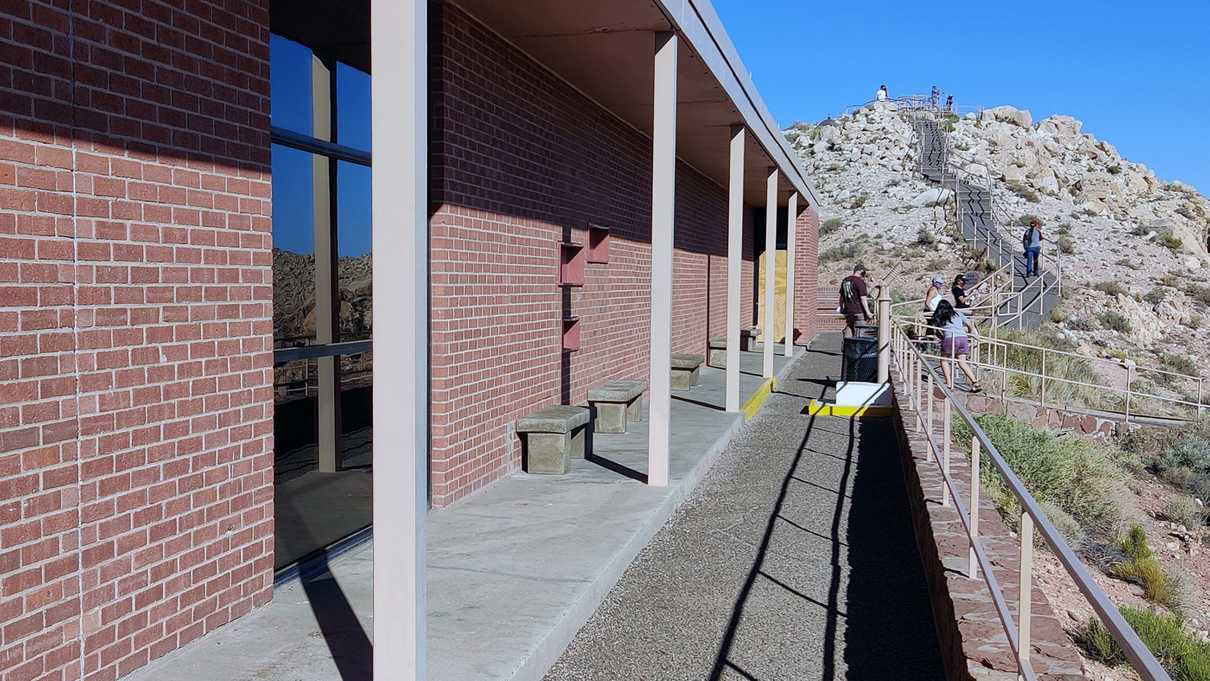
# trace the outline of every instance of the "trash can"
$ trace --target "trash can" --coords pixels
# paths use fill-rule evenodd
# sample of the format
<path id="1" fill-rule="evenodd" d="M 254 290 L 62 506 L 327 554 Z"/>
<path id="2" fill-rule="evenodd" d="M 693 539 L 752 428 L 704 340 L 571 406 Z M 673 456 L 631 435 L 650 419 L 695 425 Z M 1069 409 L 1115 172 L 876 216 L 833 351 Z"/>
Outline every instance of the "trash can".
<path id="1" fill-rule="evenodd" d="M 876 383 L 878 374 L 878 341 L 876 337 L 863 336 L 845 337 L 843 341 L 842 366 L 842 380 L 850 381 Z"/>

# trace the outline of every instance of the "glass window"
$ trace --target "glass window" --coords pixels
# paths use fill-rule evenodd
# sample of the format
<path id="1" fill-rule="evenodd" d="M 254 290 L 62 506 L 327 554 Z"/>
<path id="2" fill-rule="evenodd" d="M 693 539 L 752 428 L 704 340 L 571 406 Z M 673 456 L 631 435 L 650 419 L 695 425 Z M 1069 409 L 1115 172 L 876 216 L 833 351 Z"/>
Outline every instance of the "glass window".
<path id="1" fill-rule="evenodd" d="M 371 168 L 325 155 L 341 153 L 296 137 L 312 135 L 312 50 L 273 34 L 270 47 L 272 125 L 295 135 L 275 134 L 272 149 L 274 316 L 275 361 L 275 563 L 278 568 L 286 567 L 368 526 L 372 520 L 372 352 L 365 343 L 372 335 L 371 201 Z M 334 66 L 336 143 L 368 151 L 370 147 L 369 75 L 338 62 Z M 316 331 L 324 327 L 315 303 L 327 300 L 336 305 L 331 343 Z M 327 167 L 335 178 L 316 189 L 314 179 Z M 332 263 L 335 259 L 330 285 L 316 290 Z M 298 359 L 302 346 L 315 357 Z"/>
<path id="2" fill-rule="evenodd" d="M 315 337 L 315 249 L 313 191 L 313 159 L 309 153 L 274 144 L 272 148 L 272 171 L 273 215 L 272 220 L 274 299 L 274 347 L 288 347 L 309 344 Z"/>
<path id="3" fill-rule="evenodd" d="M 337 119 L 337 142 L 342 145 L 365 151 L 371 151 L 370 75 L 339 61 L 336 65 L 336 83 L 339 112 Z"/>
<path id="4" fill-rule="evenodd" d="M 270 35 L 270 49 L 271 125 L 306 135 L 312 135 L 312 105 L 311 68 L 312 52 L 306 47 L 275 34 Z"/>
<path id="5" fill-rule="evenodd" d="M 370 340 L 372 315 L 371 222 L 371 168 L 343 161 L 337 161 L 337 231 L 339 260 L 340 310 L 340 341 Z"/>

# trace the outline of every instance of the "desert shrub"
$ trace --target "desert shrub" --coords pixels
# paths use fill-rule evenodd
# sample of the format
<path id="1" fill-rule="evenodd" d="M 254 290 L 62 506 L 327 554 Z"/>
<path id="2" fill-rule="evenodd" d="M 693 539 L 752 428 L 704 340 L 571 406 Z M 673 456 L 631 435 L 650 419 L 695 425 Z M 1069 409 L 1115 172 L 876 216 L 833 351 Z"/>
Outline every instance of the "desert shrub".
<path id="1" fill-rule="evenodd" d="M 1007 183 L 1008 189 L 1014 194 L 1030 203 L 1040 203 L 1040 197 L 1036 191 L 1019 181 L 1012 181 Z"/>
<path id="2" fill-rule="evenodd" d="M 1131 332 L 1132 327 L 1128 319 L 1119 313 L 1111 311 L 1106 311 L 1098 314 L 1098 320 L 1104 328 L 1124 334 Z"/>
<path id="3" fill-rule="evenodd" d="M 1180 238 L 1169 233 L 1158 238 L 1160 244 L 1171 250 L 1178 250 L 1182 248 L 1183 242 Z"/>
<path id="4" fill-rule="evenodd" d="M 1146 302 L 1153 305 L 1159 304 L 1161 302 L 1166 298 L 1167 293 L 1165 289 L 1160 287 L 1157 287 L 1143 295 L 1142 299 Z"/>
<path id="5" fill-rule="evenodd" d="M 833 233 L 839 230 L 844 224 L 842 218 L 829 218 L 821 223 L 819 229 L 819 235 L 822 236 Z"/>
<path id="6" fill-rule="evenodd" d="M 1116 408 L 1121 400 L 1116 394 L 1100 388 L 1105 382 L 1089 361 L 1083 358 L 1065 354 L 1049 353 L 1047 357 L 1046 368 L 1047 381 L 1046 388 L 1047 400 L 1054 399 L 1057 403 L 1074 402 L 1095 408 Z M 1044 347 L 1050 350 L 1071 351 L 1071 346 L 1051 335 L 1035 331 L 1018 331 L 1002 329 L 996 332 L 997 338 L 1029 346 Z M 1042 368 L 1042 353 L 1034 349 L 1006 344 L 1004 361 L 1009 369 L 1040 375 Z M 1016 396 L 1036 399 L 1040 394 L 1040 378 L 1012 372 L 1010 391 Z M 1067 328 L 1075 330 L 1092 330 L 1091 326 L 1079 318 L 1071 317 L 1064 323 Z"/>
<path id="7" fill-rule="evenodd" d="M 819 262 L 824 263 L 853 259 L 859 257 L 863 252 L 863 248 L 858 244 L 852 243 L 848 243 L 833 247 L 825 250 L 819 254 Z"/>
<path id="8" fill-rule="evenodd" d="M 1072 239 L 1065 235 L 1061 235 L 1057 240 L 1057 246 L 1060 252 L 1064 254 L 1070 254 L 1074 253 L 1074 243 Z"/>
<path id="9" fill-rule="evenodd" d="M 1119 175 L 1122 171 L 1122 167 L 1117 164 L 1107 167 L 1108 173 L 1112 175 Z"/>
<path id="10" fill-rule="evenodd" d="M 1127 289 L 1121 285 L 1121 283 L 1115 280 L 1106 280 L 1093 285 L 1094 289 L 1105 293 L 1111 296 L 1127 295 Z"/>
<path id="11" fill-rule="evenodd" d="M 1185 288 L 1185 293 L 1196 301 L 1204 305 L 1210 306 L 1210 286 L 1206 286 L 1193 283 L 1189 283 Z"/>
<path id="12" fill-rule="evenodd" d="M 1137 262 L 1133 260 L 1126 258 L 1121 258 L 1114 263 L 1120 266 L 1126 267 L 1133 270 L 1139 270 L 1142 266 Z"/>
<path id="13" fill-rule="evenodd" d="M 1198 376 L 1198 368 L 1196 363 L 1190 356 L 1181 354 L 1165 352 L 1161 354 L 1161 362 L 1165 368 L 1188 376 Z"/>
<path id="14" fill-rule="evenodd" d="M 1204 320 L 1201 315 L 1193 314 L 1195 315 L 1191 315 L 1185 325 L 1189 328 L 1196 330 L 1201 328 Z"/>
<path id="15" fill-rule="evenodd" d="M 1060 225 L 1056 231 L 1057 235 L 1069 235 L 1071 228 L 1071 223 L 1065 222 Z"/>
<path id="16" fill-rule="evenodd" d="M 1111 566 L 1110 573 L 1121 579 L 1142 585 L 1144 597 L 1153 602 L 1175 610 L 1179 608 L 1181 603 L 1181 581 L 1165 570 L 1147 543 L 1146 534 L 1141 525 L 1134 525 L 1120 543 L 1119 547 L 1125 555 L 1125 559 Z"/>
<path id="17" fill-rule="evenodd" d="M 1068 319 L 1068 314 L 1060 308 L 1053 308 L 1050 313 L 1050 320 L 1055 323 L 1061 323 Z"/>
<path id="18" fill-rule="evenodd" d="M 1166 614 L 1148 609 L 1124 606 L 1119 609 L 1123 617 L 1175 681 L 1210 681 L 1210 644 L 1199 640 L 1185 628 L 1181 616 L 1174 614 Z M 1074 632 L 1073 639 L 1089 657 L 1110 666 L 1116 666 L 1124 663 L 1126 659 L 1124 652 L 1097 618 L 1092 618 Z"/>
<path id="19" fill-rule="evenodd" d="M 1039 504 L 1046 516 L 1059 532 L 1070 547 L 1077 552 L 1083 545 L 1087 536 L 1084 529 L 1076 519 L 1069 513 L 1052 501 L 1039 502 Z M 1045 542 L 1040 535 L 1036 535 L 1037 545 L 1042 546 Z"/>
<path id="20" fill-rule="evenodd" d="M 1032 220 L 1038 220 L 1040 224 L 1042 222 L 1041 218 L 1033 214 L 1022 214 L 1016 221 L 1016 226 L 1023 227 L 1028 227 Z"/>
<path id="21" fill-rule="evenodd" d="M 1116 501 L 1114 493 L 1125 477 L 1114 459 L 1113 446 L 1035 428 L 1012 418 L 996 415 L 981 415 L 977 420 L 1006 461 L 1038 502 L 1067 515 L 1081 529 L 1081 535 L 1108 536 L 1123 514 Z M 1021 507 L 989 460 L 984 460 L 980 477 L 987 494 L 1009 519 L 1019 518 Z M 969 433 L 959 434 L 960 441 L 969 442 Z"/>
<path id="22" fill-rule="evenodd" d="M 1069 317 L 1065 323 L 1068 329 L 1079 331 L 1090 331 L 1094 330 L 1094 327 L 1088 318 L 1081 317 Z"/>
<path id="23" fill-rule="evenodd" d="M 1171 522 L 1183 525 L 1187 528 L 1196 528 L 1203 524 L 1206 518 L 1206 509 L 1190 497 L 1182 495 L 1171 499 L 1165 506 L 1163 515 Z"/>
<path id="24" fill-rule="evenodd" d="M 850 205 L 850 209 L 858 209 L 863 207 L 868 201 L 870 197 L 868 193 L 863 193 L 854 198 Z"/>
<path id="25" fill-rule="evenodd" d="M 1142 224 L 1138 224 L 1131 230 L 1130 234 L 1134 236 L 1142 237 L 1146 236 L 1154 230 L 1150 227 Z"/>
<path id="26" fill-rule="evenodd" d="M 1206 431 L 1204 423 L 1180 435 L 1165 449 L 1147 459 L 1147 468 L 1166 482 L 1178 488 L 1186 490 L 1204 501 L 1210 501 L 1210 434 Z"/>
<path id="27" fill-rule="evenodd" d="M 932 230 L 921 226 L 917 233 L 916 244 L 924 246 L 931 246 L 937 243 L 937 237 Z"/>

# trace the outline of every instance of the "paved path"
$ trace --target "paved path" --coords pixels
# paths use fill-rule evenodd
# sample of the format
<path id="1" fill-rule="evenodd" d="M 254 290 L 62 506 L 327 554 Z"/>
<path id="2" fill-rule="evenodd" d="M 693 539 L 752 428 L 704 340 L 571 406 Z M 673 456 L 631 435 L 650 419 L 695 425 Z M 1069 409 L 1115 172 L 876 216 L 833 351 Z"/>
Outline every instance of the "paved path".
<path id="1" fill-rule="evenodd" d="M 638 679 L 744 679 L 764 681 L 830 679 L 940 679 L 942 671 L 925 584 L 909 521 L 901 466 L 886 420 L 808 417 L 800 413 L 808 398 L 824 395 L 839 369 L 838 337 L 819 339 L 780 390 L 726 451 L 692 497 L 637 558 L 546 677 L 547 681 Z"/>

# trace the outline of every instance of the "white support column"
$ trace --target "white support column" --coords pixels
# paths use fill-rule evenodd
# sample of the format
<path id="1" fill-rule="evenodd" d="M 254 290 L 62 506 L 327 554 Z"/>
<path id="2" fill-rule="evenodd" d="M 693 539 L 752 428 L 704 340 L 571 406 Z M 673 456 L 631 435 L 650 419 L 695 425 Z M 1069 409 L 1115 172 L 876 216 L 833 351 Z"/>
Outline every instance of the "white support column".
<path id="1" fill-rule="evenodd" d="M 667 486 L 669 478 L 671 361 L 671 337 L 673 242 L 675 199 L 677 64 L 678 39 L 675 33 L 662 32 L 655 34 L 652 193 L 650 351 L 650 404 L 648 485 L 660 487 Z"/>
<path id="2" fill-rule="evenodd" d="M 375 444 L 373 487 L 374 544 L 374 621 L 373 672 L 375 681 L 423 681 L 427 679 L 426 632 L 425 522 L 428 504 L 428 290 L 427 119 L 428 43 L 427 0 L 372 0 L 371 57 L 375 67 L 372 79 L 372 225 L 373 288 L 381 294 L 373 307 L 373 341 L 376 348 L 373 370 L 373 428 Z"/>
<path id="3" fill-rule="evenodd" d="M 787 358 L 791 358 L 794 353 L 794 306 L 795 284 L 796 223 L 798 203 L 798 192 L 791 192 L 788 202 L 787 215 L 787 252 L 785 306 L 785 328 L 784 353 Z"/>
<path id="4" fill-rule="evenodd" d="M 776 233 L 778 201 L 777 196 L 779 173 L 776 167 L 771 167 L 767 180 L 765 237 L 764 306 L 764 321 L 762 332 L 764 337 L 763 348 L 763 377 L 771 379 L 774 375 L 775 311 L 775 298 L 774 294 L 776 261 Z"/>
<path id="5" fill-rule="evenodd" d="M 728 244 L 727 279 L 726 411 L 737 413 L 740 409 L 739 377 L 740 373 L 740 320 L 743 232 L 743 201 L 746 128 L 738 125 L 731 128 L 730 141 Z"/>

